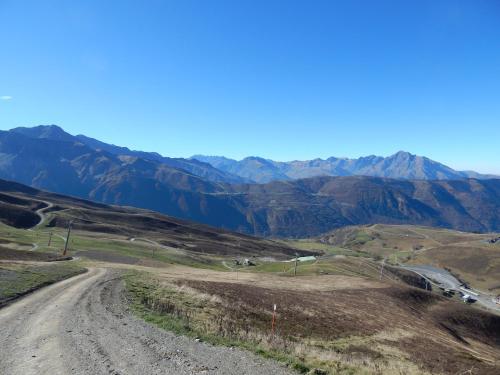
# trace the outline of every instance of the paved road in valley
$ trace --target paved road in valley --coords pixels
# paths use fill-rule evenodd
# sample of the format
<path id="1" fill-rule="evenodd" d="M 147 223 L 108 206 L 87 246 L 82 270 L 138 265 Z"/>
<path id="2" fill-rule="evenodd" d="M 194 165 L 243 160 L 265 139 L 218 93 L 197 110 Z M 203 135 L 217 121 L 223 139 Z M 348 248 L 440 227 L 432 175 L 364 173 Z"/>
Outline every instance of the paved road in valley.
<path id="1" fill-rule="evenodd" d="M 422 276 L 431 281 L 436 285 L 443 288 L 450 289 L 467 294 L 468 292 L 473 297 L 477 299 L 477 302 L 490 309 L 500 312 L 500 305 L 496 304 L 492 299 L 492 296 L 480 291 L 474 289 L 470 290 L 465 289 L 459 280 L 446 270 L 427 265 L 402 265 L 402 268 L 412 271 Z"/>

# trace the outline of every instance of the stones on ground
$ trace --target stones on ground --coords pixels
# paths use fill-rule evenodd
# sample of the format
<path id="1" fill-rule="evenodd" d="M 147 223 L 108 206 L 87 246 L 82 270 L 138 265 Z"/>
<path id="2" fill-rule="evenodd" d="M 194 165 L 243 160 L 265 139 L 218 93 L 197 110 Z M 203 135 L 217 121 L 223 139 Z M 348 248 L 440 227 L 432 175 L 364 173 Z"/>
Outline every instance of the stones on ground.
<path id="1" fill-rule="evenodd" d="M 327 371 L 322 369 L 316 368 L 309 371 L 308 375 L 327 375 Z"/>

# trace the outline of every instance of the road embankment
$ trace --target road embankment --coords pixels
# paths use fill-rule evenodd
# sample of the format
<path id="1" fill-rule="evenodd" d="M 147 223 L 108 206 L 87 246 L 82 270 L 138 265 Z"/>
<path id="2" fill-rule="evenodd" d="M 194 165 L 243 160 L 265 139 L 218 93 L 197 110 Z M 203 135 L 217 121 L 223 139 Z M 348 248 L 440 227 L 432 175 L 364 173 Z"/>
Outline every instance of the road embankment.
<path id="1" fill-rule="evenodd" d="M 86 272 L 86 269 L 72 262 L 58 262 L 4 261 L 0 261 L 0 308 L 6 306 L 19 298 L 36 291 L 42 288 L 60 281 L 80 274 Z"/>

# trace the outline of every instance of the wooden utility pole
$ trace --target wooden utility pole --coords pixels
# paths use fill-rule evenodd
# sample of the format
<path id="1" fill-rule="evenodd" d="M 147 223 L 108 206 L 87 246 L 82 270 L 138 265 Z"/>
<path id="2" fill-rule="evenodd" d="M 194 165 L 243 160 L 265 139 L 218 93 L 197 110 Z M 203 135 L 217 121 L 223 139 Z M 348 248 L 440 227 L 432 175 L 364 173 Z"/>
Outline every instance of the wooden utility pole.
<path id="1" fill-rule="evenodd" d="M 73 221 L 70 221 L 68 225 L 67 237 L 65 243 L 63 254 L 63 256 L 66 256 L 67 254 L 68 245 L 70 236 L 71 228 L 71 224 L 72 226 Z"/>
<path id="2" fill-rule="evenodd" d="M 298 253 L 296 253 L 294 269 L 294 278 L 296 275 L 297 271 L 298 257 Z"/>

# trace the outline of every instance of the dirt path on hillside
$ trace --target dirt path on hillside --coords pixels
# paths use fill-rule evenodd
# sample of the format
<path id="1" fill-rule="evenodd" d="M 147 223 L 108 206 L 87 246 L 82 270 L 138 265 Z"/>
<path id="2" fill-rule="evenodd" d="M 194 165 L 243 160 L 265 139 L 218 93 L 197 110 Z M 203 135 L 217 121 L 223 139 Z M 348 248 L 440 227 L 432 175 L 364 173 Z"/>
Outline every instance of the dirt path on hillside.
<path id="1" fill-rule="evenodd" d="M 245 374 L 249 375 L 272 374 L 291 374 L 289 370 L 281 365 L 241 350 L 214 346 L 175 335 L 152 326 L 133 316 L 127 311 L 122 282 L 118 271 L 96 268 L 85 274 L 66 280 L 43 289 L 5 308 L 0 310 L 0 368 L 2 373 L 15 375 L 48 374 L 122 374 Z"/>
<path id="2" fill-rule="evenodd" d="M 45 211 L 46 211 L 52 208 L 55 205 L 51 202 L 45 201 L 39 201 L 46 204 L 48 206 L 36 210 L 36 214 L 40 217 L 40 222 L 34 227 L 42 226 L 46 220 L 47 218 Z"/>

